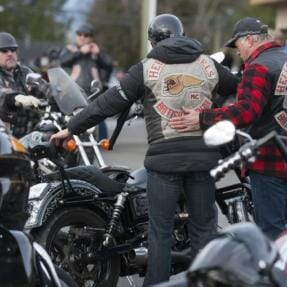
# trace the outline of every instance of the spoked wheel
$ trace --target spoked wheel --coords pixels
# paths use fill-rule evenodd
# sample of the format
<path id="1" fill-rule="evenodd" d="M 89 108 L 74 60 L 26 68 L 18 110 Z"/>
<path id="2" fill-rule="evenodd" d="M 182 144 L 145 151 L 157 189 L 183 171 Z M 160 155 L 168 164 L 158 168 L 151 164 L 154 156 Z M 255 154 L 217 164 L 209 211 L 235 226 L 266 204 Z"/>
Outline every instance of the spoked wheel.
<path id="1" fill-rule="evenodd" d="M 116 286 L 119 277 L 120 267 L 120 261 L 118 256 L 106 258 L 102 255 L 97 256 L 101 252 L 97 252 L 101 246 L 103 234 L 105 230 L 105 222 L 99 215 L 92 211 L 81 208 L 71 208 L 69 209 L 64 209 L 55 214 L 47 223 L 38 230 L 33 233 L 36 239 L 47 251 L 50 255 L 54 263 L 65 270 L 75 279 L 79 286 L 92 287 L 98 286 L 111 287 Z"/>

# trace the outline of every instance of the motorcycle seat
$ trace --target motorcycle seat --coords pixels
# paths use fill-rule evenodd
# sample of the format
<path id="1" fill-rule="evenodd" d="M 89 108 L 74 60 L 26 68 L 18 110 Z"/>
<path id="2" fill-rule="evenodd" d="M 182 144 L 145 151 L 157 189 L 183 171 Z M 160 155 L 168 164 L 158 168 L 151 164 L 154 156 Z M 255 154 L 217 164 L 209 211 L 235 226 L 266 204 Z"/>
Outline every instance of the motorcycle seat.
<path id="1" fill-rule="evenodd" d="M 80 180 L 82 180 L 94 185 L 98 188 L 103 192 L 119 193 L 123 191 L 125 184 L 113 180 L 106 175 L 99 169 L 95 166 L 90 165 L 92 166 L 79 166 L 65 169 L 65 171 L 69 179 Z M 57 180 L 61 179 L 59 171 L 54 173 L 50 173 L 45 177 L 49 180 Z"/>

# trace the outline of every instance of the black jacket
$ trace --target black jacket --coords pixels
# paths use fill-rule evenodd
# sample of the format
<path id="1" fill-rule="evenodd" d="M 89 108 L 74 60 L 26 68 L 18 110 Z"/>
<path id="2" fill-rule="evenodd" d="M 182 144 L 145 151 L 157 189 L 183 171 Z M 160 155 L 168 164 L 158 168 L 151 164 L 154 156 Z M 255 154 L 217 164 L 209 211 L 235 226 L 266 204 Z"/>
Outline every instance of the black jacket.
<path id="1" fill-rule="evenodd" d="M 135 101 L 142 99 L 145 107 L 145 117 L 148 135 L 149 148 L 146 155 L 145 164 L 146 168 L 159 172 L 167 173 L 186 172 L 198 170 L 207 170 L 214 166 L 219 158 L 219 154 L 216 149 L 209 149 L 205 147 L 201 136 L 195 137 L 182 136 L 166 139 L 163 135 L 160 139 L 160 131 L 155 126 L 159 127 L 160 116 L 156 116 L 153 107 L 150 103 L 155 101 L 154 95 L 145 84 L 144 79 L 144 70 L 145 60 L 136 64 L 130 68 L 127 74 L 120 82 L 120 86 L 111 88 L 99 97 L 80 113 L 70 120 L 68 127 L 69 131 L 74 134 L 78 134 L 84 131 L 88 128 L 97 124 L 105 118 L 119 113 L 127 108 Z M 152 58 L 169 65 L 181 63 L 191 63 L 199 58 L 203 51 L 199 42 L 183 37 L 178 38 L 170 38 L 162 41 L 148 54 L 147 59 Z M 214 62 L 219 77 L 216 89 L 218 93 L 225 97 L 236 92 L 238 80 L 224 67 Z M 157 139 L 153 136 L 157 133 Z M 151 112 L 155 115 L 150 116 Z"/>
<path id="2" fill-rule="evenodd" d="M 15 106 L 15 96 L 18 94 L 28 95 L 29 93 L 25 85 L 25 81 L 26 75 L 33 71 L 26 66 L 21 65 L 17 65 L 14 71 L 10 73 L 0 67 L 0 118 L 11 125 L 11 129 L 14 136 L 18 138 L 21 137 L 31 130 L 35 124 L 38 120 L 38 114 L 32 110 L 28 108 L 24 109 L 24 108 Z"/>
<path id="3" fill-rule="evenodd" d="M 73 52 L 66 48 L 63 48 L 59 53 L 59 58 L 60 64 L 63 68 L 72 69 L 77 64 L 80 68 L 80 73 L 76 81 L 81 88 L 83 88 L 87 95 L 91 94 L 90 93 L 90 85 L 94 77 L 92 73 L 92 69 L 96 68 L 99 74 L 99 77 L 103 86 L 103 88 L 107 87 L 110 76 L 113 70 L 113 61 L 111 56 L 106 52 L 102 50 L 99 53 L 95 58 L 90 54 L 83 54 L 79 51 Z"/>

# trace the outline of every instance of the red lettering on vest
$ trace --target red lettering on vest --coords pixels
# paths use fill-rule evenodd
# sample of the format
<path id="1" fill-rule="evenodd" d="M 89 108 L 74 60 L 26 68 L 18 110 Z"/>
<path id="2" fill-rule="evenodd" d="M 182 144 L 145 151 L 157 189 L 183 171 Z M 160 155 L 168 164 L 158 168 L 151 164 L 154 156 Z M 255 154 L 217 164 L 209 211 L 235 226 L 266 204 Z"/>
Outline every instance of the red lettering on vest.
<path id="1" fill-rule="evenodd" d="M 161 70 L 164 65 L 165 64 L 159 61 L 154 61 L 149 70 L 148 71 L 148 80 L 158 80 L 160 75 Z"/>
<path id="2" fill-rule="evenodd" d="M 172 117 L 179 116 L 183 115 L 183 112 L 181 110 L 173 109 L 167 106 L 163 101 L 160 101 L 154 105 L 154 108 L 160 116 L 167 119 L 171 119 Z"/>

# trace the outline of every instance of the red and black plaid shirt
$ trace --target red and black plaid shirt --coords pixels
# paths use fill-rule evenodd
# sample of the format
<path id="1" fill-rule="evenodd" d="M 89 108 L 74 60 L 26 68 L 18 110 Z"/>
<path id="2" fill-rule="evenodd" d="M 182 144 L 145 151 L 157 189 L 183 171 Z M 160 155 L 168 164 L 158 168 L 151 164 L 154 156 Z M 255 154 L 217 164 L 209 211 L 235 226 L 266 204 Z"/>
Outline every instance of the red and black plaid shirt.
<path id="1" fill-rule="evenodd" d="M 274 42 L 269 42 L 262 45 L 252 53 L 245 63 L 244 71 L 241 82 L 239 84 L 237 90 L 237 101 L 233 104 L 221 108 L 204 110 L 200 114 L 200 124 L 202 129 L 205 129 L 215 123 L 224 119 L 230 120 L 238 128 L 242 128 L 247 127 L 262 115 L 263 111 L 267 104 L 269 97 L 273 94 L 271 82 L 268 78 L 270 74 L 266 66 L 258 64 L 252 64 L 251 62 L 261 54 L 265 50 L 279 46 Z M 268 144 L 260 149 L 256 161 L 249 165 L 249 169 L 272 176 L 287 178 L 287 164 L 275 144 Z"/>

